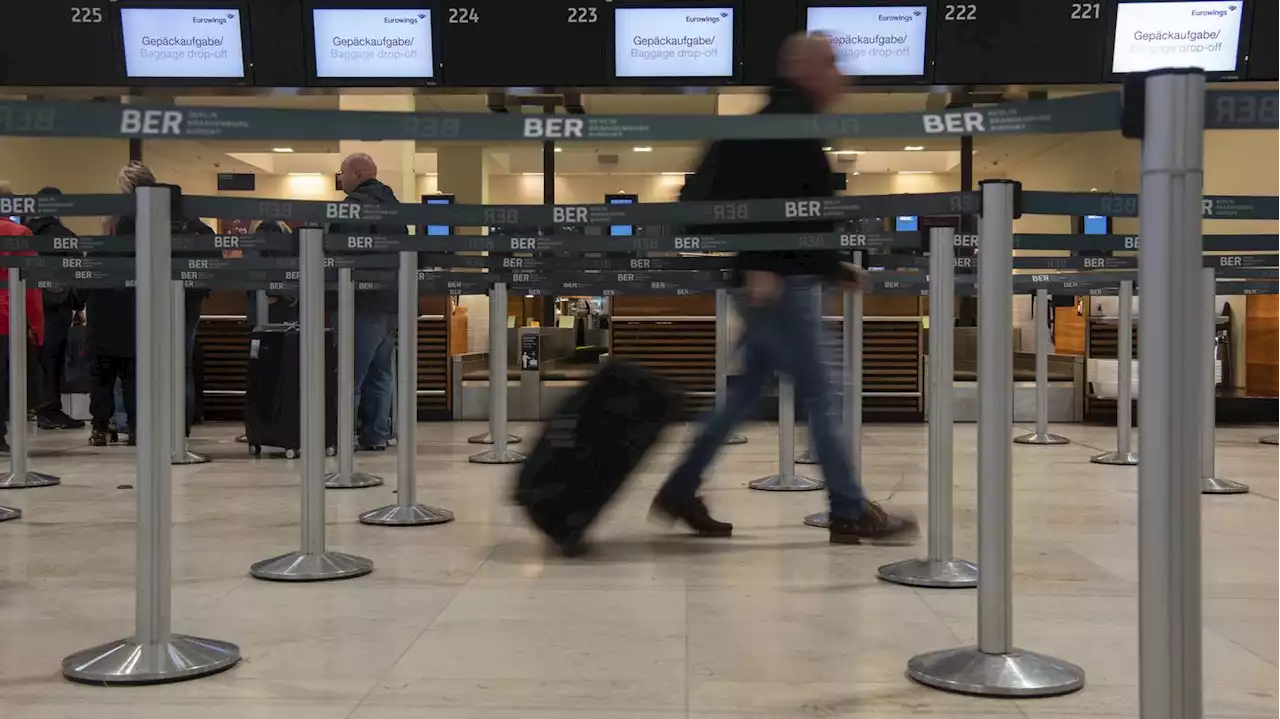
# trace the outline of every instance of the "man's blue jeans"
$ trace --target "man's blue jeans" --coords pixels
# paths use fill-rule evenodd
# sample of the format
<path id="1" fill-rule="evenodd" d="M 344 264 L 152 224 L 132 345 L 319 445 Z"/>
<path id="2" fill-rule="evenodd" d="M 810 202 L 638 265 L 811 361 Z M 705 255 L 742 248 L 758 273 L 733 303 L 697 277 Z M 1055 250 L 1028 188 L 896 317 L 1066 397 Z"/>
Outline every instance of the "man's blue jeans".
<path id="1" fill-rule="evenodd" d="M 725 441 L 756 405 L 770 379 L 777 373 L 785 374 L 793 381 L 799 408 L 809 417 L 813 448 L 821 465 L 828 492 L 832 517 L 854 518 L 863 512 L 864 495 L 855 474 L 841 420 L 838 415 L 837 389 L 823 360 L 821 319 L 815 310 L 812 292 L 818 278 L 806 276 L 784 277 L 785 291 L 776 302 L 763 306 L 747 306 L 740 292 L 734 291 L 734 301 L 745 323 L 740 346 L 744 355 L 744 372 L 730 387 L 725 403 L 710 415 L 686 456 L 667 481 L 662 491 L 664 495 L 677 500 L 692 498 L 697 492 L 704 473 Z"/>
<path id="2" fill-rule="evenodd" d="M 380 312 L 357 312 L 355 317 L 354 346 L 355 359 L 354 376 L 356 416 L 360 444 L 364 446 L 385 445 L 391 436 L 391 416 L 393 391 L 392 353 L 396 328 L 397 315 Z"/>

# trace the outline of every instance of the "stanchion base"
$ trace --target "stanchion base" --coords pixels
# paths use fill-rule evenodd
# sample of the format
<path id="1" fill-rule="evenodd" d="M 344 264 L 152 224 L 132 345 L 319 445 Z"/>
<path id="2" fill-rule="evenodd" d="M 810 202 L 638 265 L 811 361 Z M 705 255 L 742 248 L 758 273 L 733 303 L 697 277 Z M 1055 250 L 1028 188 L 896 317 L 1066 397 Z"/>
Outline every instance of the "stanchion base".
<path id="1" fill-rule="evenodd" d="M 517 464 L 526 461 L 526 456 L 518 452 L 511 450 L 499 451 L 495 449 L 486 451 L 469 457 L 468 461 L 472 463 L 485 464 Z"/>
<path id="2" fill-rule="evenodd" d="M 978 585 L 978 568 L 974 563 L 960 559 L 933 560 L 927 559 L 911 559 L 881 566 L 878 570 L 878 577 L 882 580 L 901 585 L 931 588 L 972 588 Z"/>
<path id="3" fill-rule="evenodd" d="M 1280 445 L 1280 435 L 1272 435 L 1263 437 L 1259 441 L 1260 443 L 1270 445 Z"/>
<path id="4" fill-rule="evenodd" d="M 797 454 L 794 460 L 796 464 L 807 465 L 817 465 L 819 462 L 815 454 L 811 450 L 806 450 Z"/>
<path id="5" fill-rule="evenodd" d="M 828 529 L 830 525 L 830 519 L 828 511 L 811 514 L 806 516 L 803 521 L 805 525 L 822 529 Z"/>
<path id="6" fill-rule="evenodd" d="M 468 438 L 468 443 L 490 445 L 494 444 L 493 438 L 490 432 L 488 432 Z M 513 434 L 508 434 L 507 444 L 516 444 L 521 442 L 522 438 Z"/>
<path id="7" fill-rule="evenodd" d="M 1046 433 L 1042 434 L 1033 432 L 1028 434 L 1017 437 L 1013 440 L 1015 443 L 1031 445 L 1063 445 L 1070 444 L 1069 439 L 1050 433 Z"/>
<path id="8" fill-rule="evenodd" d="M 166 643 L 139 644 L 132 638 L 120 640 L 82 651 L 64 658 L 62 664 L 63 676 L 72 681 L 106 686 L 117 685 L 146 685 L 190 680 L 222 672 L 236 665 L 241 659 L 240 649 L 236 645 L 216 640 L 173 634 Z"/>
<path id="9" fill-rule="evenodd" d="M 19 519 L 22 515 L 21 510 L 15 508 L 0 506 L 0 522 Z"/>
<path id="10" fill-rule="evenodd" d="M 357 471 L 347 476 L 337 472 L 326 475 L 325 489 L 356 489 L 380 486 L 384 484 L 384 480 L 380 477 Z"/>
<path id="11" fill-rule="evenodd" d="M 745 436 L 735 434 L 727 438 L 724 443 L 726 445 L 737 445 L 746 444 L 748 440 Z"/>
<path id="12" fill-rule="evenodd" d="M 186 449 L 174 454 L 171 459 L 171 465 L 190 465 L 208 463 L 212 461 L 210 456 L 199 453 Z"/>
<path id="13" fill-rule="evenodd" d="M 1058 696 L 1078 691 L 1084 686 L 1085 674 L 1080 667 L 1048 656 L 1016 649 L 1008 654 L 987 654 L 974 647 L 963 647 L 919 655 L 908 661 L 907 674 L 911 679 L 927 686 L 951 692 L 979 696 L 1032 698 Z"/>
<path id="14" fill-rule="evenodd" d="M 1224 495 L 1235 494 L 1244 494 L 1250 491 L 1249 486 L 1241 483 L 1226 479 L 1216 478 L 1202 478 L 1202 494 Z"/>
<path id="15" fill-rule="evenodd" d="M 441 524 L 454 521 L 454 514 L 450 511 L 420 504 L 404 505 L 396 504 L 365 512 L 359 516 L 359 522 L 366 525 L 389 526 L 421 526 Z"/>
<path id="16" fill-rule="evenodd" d="M 0 475 L 0 489 L 18 489 L 54 486 L 60 484 L 60 478 L 51 475 L 29 471 L 24 474 L 18 475 L 11 473 Z"/>
<path id="17" fill-rule="evenodd" d="M 823 489 L 825 485 L 823 481 L 803 476 L 793 474 L 789 475 L 778 474 L 752 481 L 747 485 L 750 489 L 762 491 L 814 491 Z"/>
<path id="18" fill-rule="evenodd" d="M 250 567 L 250 575 L 258 579 L 285 582 L 313 582 L 354 578 L 366 575 L 372 572 L 373 564 L 371 560 L 360 557 L 337 552 L 309 553 L 297 551 L 255 563 Z"/>
<path id="19" fill-rule="evenodd" d="M 1138 465 L 1138 455 L 1134 452 L 1124 452 L 1116 451 L 1097 455 L 1090 458 L 1090 463 L 1118 466 L 1134 466 Z"/>

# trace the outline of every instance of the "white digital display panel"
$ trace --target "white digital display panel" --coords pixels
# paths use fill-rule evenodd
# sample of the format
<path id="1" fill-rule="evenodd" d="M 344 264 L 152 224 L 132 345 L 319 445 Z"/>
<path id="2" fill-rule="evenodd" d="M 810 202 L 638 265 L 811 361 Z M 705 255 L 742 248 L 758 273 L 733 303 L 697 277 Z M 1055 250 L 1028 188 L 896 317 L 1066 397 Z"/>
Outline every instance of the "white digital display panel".
<path id="1" fill-rule="evenodd" d="M 325 9 L 315 8 L 313 14 L 316 77 L 321 78 L 432 78 L 434 74 L 431 11 L 427 9 Z"/>
<path id="2" fill-rule="evenodd" d="M 1168 67 L 1197 67 L 1209 72 L 1233 72 L 1237 70 L 1243 4 L 1238 0 L 1198 0 L 1183 2 L 1122 2 L 1117 6 L 1112 72 L 1117 73 L 1139 72 Z"/>
<path id="3" fill-rule="evenodd" d="M 621 78 L 697 77 L 732 77 L 734 68 L 734 17 L 732 8 L 665 8 L 616 8 L 615 13 L 615 76 Z"/>
<path id="4" fill-rule="evenodd" d="M 167 8 L 122 8 L 120 12 L 126 76 L 132 78 L 244 78 L 245 74 L 240 11 L 235 9 Z"/>
<path id="5" fill-rule="evenodd" d="M 837 63 L 843 75 L 850 76 L 921 76 L 925 74 L 926 64 L 928 10 L 926 6 L 885 6 L 837 7 L 808 7 L 806 25 L 808 32 L 822 32 L 828 35 L 837 54 Z"/>

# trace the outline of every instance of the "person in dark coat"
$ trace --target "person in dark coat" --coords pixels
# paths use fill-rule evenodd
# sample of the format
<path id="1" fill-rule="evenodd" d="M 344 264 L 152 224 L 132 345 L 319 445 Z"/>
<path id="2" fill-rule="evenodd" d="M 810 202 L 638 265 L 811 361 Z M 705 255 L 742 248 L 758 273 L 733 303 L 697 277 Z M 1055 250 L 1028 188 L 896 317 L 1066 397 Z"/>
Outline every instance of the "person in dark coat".
<path id="1" fill-rule="evenodd" d="M 72 419 L 62 407 L 69 332 L 73 323 L 83 324 L 84 303 L 82 293 L 65 286 L 43 287 L 42 296 L 45 319 L 45 341 L 40 354 L 42 381 L 36 411 L 38 427 L 42 429 L 79 429 L 84 427 L 84 421 Z M 49 238 L 77 236 L 55 216 L 31 217 L 26 224 L 34 236 Z M 74 250 L 58 250 L 46 247 L 40 252 L 54 256 L 72 256 L 80 254 Z M 56 187 L 44 187 L 37 192 L 41 196 L 58 196 L 63 193 Z"/>
<path id="2" fill-rule="evenodd" d="M 392 291 L 357 292 L 355 304 L 355 377 L 357 417 L 357 448 L 364 451 L 385 451 L 392 433 L 391 420 L 393 385 L 392 358 L 397 320 L 398 306 L 396 293 Z M 392 189 L 377 179 L 377 165 L 368 154 L 358 153 L 349 156 L 342 162 L 340 178 L 348 202 L 364 205 L 399 204 Z M 407 226 L 387 223 L 333 223 L 328 228 L 329 233 L 349 233 L 399 235 L 407 234 Z"/>
<path id="3" fill-rule="evenodd" d="M 118 441 L 118 436 L 110 427 L 115 408 L 114 387 L 117 380 L 121 383 L 122 396 L 130 432 L 129 445 L 135 444 L 136 380 L 136 293 L 132 288 L 93 289 L 86 294 L 87 327 L 86 342 L 93 356 L 93 384 L 90 395 L 91 431 L 90 444 L 103 447 L 110 441 Z M 202 302 L 209 292 L 202 290 L 187 290 L 184 300 L 187 356 L 186 413 L 188 431 L 194 414 L 194 385 L 191 362 Z M 118 179 L 121 191 L 131 194 L 139 187 L 158 184 L 149 167 L 133 161 L 122 169 Z M 201 220 L 179 216 L 171 219 L 170 231 L 173 235 L 214 234 L 213 230 Z M 136 233 L 136 216 L 126 215 L 111 222 L 110 235 L 131 236 Z M 174 252 L 174 258 L 192 253 Z"/>
<path id="4" fill-rule="evenodd" d="M 830 282 L 849 292 L 864 288 L 868 275 L 832 251 L 740 252 L 734 262 L 734 300 L 743 320 L 744 374 L 730 388 L 726 402 L 710 416 L 688 452 L 656 496 L 651 511 L 657 518 L 682 521 L 700 536 L 729 536 L 733 525 L 713 519 L 698 493 L 702 476 L 727 438 L 758 402 L 776 372 L 791 377 L 800 406 L 810 419 L 813 444 L 823 471 L 830 503 L 830 541 L 837 543 L 879 542 L 900 543 L 914 538 L 919 531 L 914 520 L 892 516 L 865 497 L 852 462 L 834 399 L 838 394 L 820 350 L 821 318 L 813 307 L 813 289 L 821 282 Z M 820 139 L 728 140 L 712 144 L 680 199 L 715 201 L 832 197 L 835 193 L 828 161 Z M 800 34 L 785 40 L 779 56 L 779 77 L 761 114 L 816 114 L 828 107 L 842 94 L 843 82 L 830 41 L 826 36 Z M 741 223 L 714 228 L 696 228 L 693 232 L 736 233 L 798 233 L 834 231 L 830 222 Z"/>

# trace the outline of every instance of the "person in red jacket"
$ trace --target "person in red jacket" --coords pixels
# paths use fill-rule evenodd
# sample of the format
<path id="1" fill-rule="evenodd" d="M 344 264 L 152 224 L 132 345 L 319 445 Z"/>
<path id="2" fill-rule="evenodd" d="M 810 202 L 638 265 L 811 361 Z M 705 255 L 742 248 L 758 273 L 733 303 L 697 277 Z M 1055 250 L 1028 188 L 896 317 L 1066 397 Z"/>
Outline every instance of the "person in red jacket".
<path id="1" fill-rule="evenodd" d="M 0 334 L 3 338 L 3 345 L 0 349 L 0 417 L 9 418 L 9 367 L 10 347 L 9 326 L 10 300 L 8 286 L 8 268 L 0 268 Z M 38 346 L 42 345 L 44 332 L 44 315 L 41 294 L 38 289 L 27 288 L 25 300 L 28 334 L 22 350 L 27 351 L 27 344 Z M 0 236 L 28 236 L 33 235 L 29 229 L 7 217 L 0 217 Z M 6 423 L 0 421 L 0 452 L 8 453 L 10 447 L 4 437 L 7 428 Z M 0 251 L 0 255 L 36 255 L 32 251 L 16 252 Z M 12 191 L 0 186 L 0 195 L 13 195 Z M 23 422 L 26 417 L 18 417 L 14 421 Z"/>

